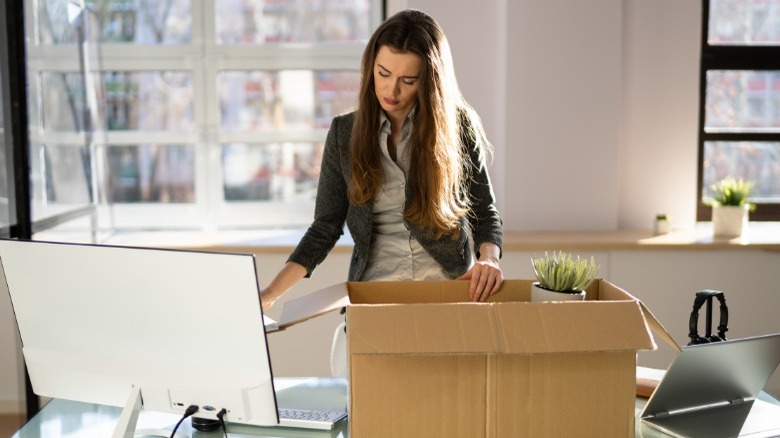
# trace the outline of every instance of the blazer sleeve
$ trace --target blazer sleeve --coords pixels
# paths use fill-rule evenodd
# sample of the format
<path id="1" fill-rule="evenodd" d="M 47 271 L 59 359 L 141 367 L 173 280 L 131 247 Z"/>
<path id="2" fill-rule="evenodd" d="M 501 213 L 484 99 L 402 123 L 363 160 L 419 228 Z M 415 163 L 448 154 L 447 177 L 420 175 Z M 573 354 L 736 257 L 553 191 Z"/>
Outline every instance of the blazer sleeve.
<path id="1" fill-rule="evenodd" d="M 310 277 L 315 268 L 324 260 L 344 232 L 344 226 L 348 210 L 347 183 L 342 165 L 342 154 L 347 153 L 349 136 L 339 135 L 339 132 L 347 132 L 352 126 L 339 126 L 347 123 L 343 116 L 334 118 L 326 138 L 315 204 L 314 220 L 295 249 L 289 257 L 288 261 L 296 262 L 306 268 L 307 273 L 306 277 Z"/>
<path id="2" fill-rule="evenodd" d="M 471 129 L 471 121 L 466 117 L 466 129 L 464 129 L 463 140 L 468 153 L 469 163 L 468 169 L 469 181 L 468 188 L 471 204 L 471 209 L 468 219 L 471 230 L 477 257 L 479 257 L 479 248 L 482 243 L 488 242 L 495 243 L 501 250 L 503 243 L 503 225 L 496 204 L 495 196 L 488 171 L 486 152 L 486 145 L 482 144 L 483 139 L 473 133 Z"/>

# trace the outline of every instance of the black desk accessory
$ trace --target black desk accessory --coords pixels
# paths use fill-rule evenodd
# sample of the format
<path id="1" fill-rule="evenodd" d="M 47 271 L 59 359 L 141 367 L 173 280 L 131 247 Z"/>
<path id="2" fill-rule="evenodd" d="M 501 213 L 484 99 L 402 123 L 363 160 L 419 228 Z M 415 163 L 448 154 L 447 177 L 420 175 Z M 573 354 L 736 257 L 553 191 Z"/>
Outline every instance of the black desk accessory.
<path id="1" fill-rule="evenodd" d="M 725 341 L 726 339 L 725 333 L 728 329 L 728 309 L 723 292 L 714 290 L 705 290 L 697 292 L 690 317 L 689 326 L 689 336 L 691 340 L 688 345 L 694 345 Z M 712 333 L 712 316 L 713 298 L 717 298 L 720 303 L 720 317 L 717 336 Z M 699 310 L 706 301 L 706 327 L 704 336 L 700 336 L 698 332 L 698 322 Z"/>

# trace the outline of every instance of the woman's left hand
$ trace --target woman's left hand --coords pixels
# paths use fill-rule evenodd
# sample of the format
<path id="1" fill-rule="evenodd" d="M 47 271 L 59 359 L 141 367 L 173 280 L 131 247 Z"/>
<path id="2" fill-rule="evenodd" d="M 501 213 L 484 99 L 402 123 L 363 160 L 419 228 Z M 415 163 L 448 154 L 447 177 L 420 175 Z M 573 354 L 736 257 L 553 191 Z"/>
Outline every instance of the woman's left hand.
<path id="1" fill-rule="evenodd" d="M 503 281 L 503 274 L 498 262 L 498 251 L 484 251 L 485 248 L 481 248 L 481 259 L 474 264 L 465 274 L 458 278 L 460 280 L 470 280 L 469 291 L 469 296 L 472 301 L 477 302 L 483 302 L 490 296 L 496 293 L 500 288 Z M 498 249 L 497 245 L 491 244 L 483 244 L 483 247 L 489 245 Z"/>

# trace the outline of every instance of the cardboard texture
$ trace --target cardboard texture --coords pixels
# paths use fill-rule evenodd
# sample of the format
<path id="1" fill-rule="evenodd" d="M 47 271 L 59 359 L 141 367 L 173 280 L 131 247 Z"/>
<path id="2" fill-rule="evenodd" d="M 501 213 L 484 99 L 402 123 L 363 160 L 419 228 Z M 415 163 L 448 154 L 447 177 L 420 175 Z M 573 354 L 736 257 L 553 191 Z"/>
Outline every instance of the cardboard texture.
<path id="1" fill-rule="evenodd" d="M 650 330 L 666 331 L 640 302 L 625 291 L 602 279 L 591 284 L 584 302 L 529 303 L 531 280 L 505 280 L 500 292 L 485 303 L 469 302 L 466 281 L 372 282 L 339 284 L 286 303 L 278 325 L 283 328 L 346 305 L 347 311 L 350 393 L 350 436 L 361 438 L 409 436 L 432 437 L 633 437 L 636 385 L 636 351 L 656 348 Z"/>

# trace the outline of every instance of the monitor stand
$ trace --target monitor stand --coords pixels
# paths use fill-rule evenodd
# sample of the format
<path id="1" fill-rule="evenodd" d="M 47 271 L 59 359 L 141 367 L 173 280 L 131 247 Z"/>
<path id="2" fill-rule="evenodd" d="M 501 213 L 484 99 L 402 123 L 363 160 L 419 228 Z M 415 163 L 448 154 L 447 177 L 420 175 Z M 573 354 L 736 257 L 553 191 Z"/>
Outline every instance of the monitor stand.
<path id="1" fill-rule="evenodd" d="M 194 429 L 201 432 L 208 432 L 216 430 L 220 428 L 220 423 L 218 420 L 208 419 L 193 416 L 191 419 L 191 424 Z"/>
<path id="2" fill-rule="evenodd" d="M 166 438 L 171 437 L 171 431 L 160 429 L 144 429 L 136 430 L 138 417 L 142 408 L 142 398 L 139 386 L 133 386 L 130 394 L 120 416 L 119 421 L 111 437 L 114 438 L 154 437 L 159 437 Z M 178 432 L 171 438 L 186 438 L 186 436 Z"/>

